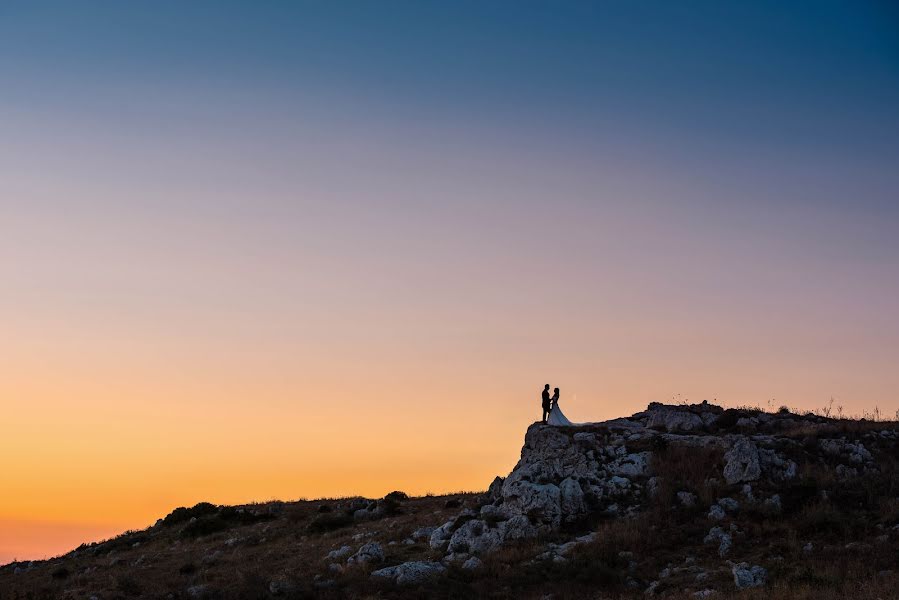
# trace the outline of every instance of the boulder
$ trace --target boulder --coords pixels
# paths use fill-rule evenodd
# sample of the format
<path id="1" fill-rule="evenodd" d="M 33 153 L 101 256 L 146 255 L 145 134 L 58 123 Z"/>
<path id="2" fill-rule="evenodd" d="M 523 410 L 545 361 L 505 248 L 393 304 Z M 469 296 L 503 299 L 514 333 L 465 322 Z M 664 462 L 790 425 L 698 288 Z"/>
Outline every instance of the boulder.
<path id="1" fill-rule="evenodd" d="M 719 556 L 723 558 L 729 554 L 732 544 L 732 537 L 721 528 L 719 527 L 713 527 L 705 537 L 703 541 L 707 544 L 716 542 L 719 544 L 718 551 Z"/>
<path id="2" fill-rule="evenodd" d="M 511 514 L 527 516 L 536 521 L 558 527 L 562 522 L 561 494 L 559 487 L 553 484 L 537 484 L 526 481 L 519 481 L 509 484 L 508 479 L 504 487 L 504 504 Z"/>
<path id="3" fill-rule="evenodd" d="M 347 560 L 348 564 L 365 564 L 383 562 L 385 558 L 384 552 L 382 546 L 376 542 L 369 542 L 360 547 L 360 549 L 352 556 Z"/>
<path id="4" fill-rule="evenodd" d="M 328 553 L 326 559 L 331 560 L 338 560 L 348 556 L 352 553 L 352 549 L 349 545 L 345 545 Z"/>
<path id="5" fill-rule="evenodd" d="M 377 570 L 371 573 L 372 578 L 391 580 L 398 585 L 412 585 L 419 584 L 446 571 L 446 567 L 442 564 L 437 562 L 423 561 L 411 561 L 402 564 Z"/>
<path id="6" fill-rule="evenodd" d="M 491 527 L 484 521 L 475 519 L 466 522 L 454 532 L 448 544 L 447 550 L 451 553 L 458 553 L 465 552 L 471 554 L 482 554 L 498 548 L 503 543 L 503 530 L 498 527 Z"/>
<path id="7" fill-rule="evenodd" d="M 739 438 L 724 456 L 726 463 L 724 470 L 724 476 L 727 484 L 733 484 L 758 480 L 761 474 L 758 449 L 754 443 L 745 438 Z"/>
<path id="8" fill-rule="evenodd" d="M 696 504 L 697 499 L 696 495 L 689 492 L 683 491 L 679 491 L 677 494 L 677 498 L 680 505 L 686 507 L 692 507 Z"/>
<path id="9" fill-rule="evenodd" d="M 567 478 L 561 482 L 559 487 L 560 497 L 560 507 L 562 515 L 562 520 L 566 522 L 571 522 L 576 520 L 586 513 L 587 509 L 585 504 L 583 491 L 579 483 L 575 480 L 571 478 Z"/>
<path id="10" fill-rule="evenodd" d="M 732 567 L 732 572 L 736 589 L 743 589 L 762 586 L 766 584 L 768 574 L 766 569 L 760 566 L 749 566 L 746 562 L 737 564 Z"/>
<path id="11" fill-rule="evenodd" d="M 417 529 L 412 533 L 411 538 L 412 540 L 417 541 L 429 539 L 437 528 L 432 526 L 425 526 Z"/>
<path id="12" fill-rule="evenodd" d="M 503 541 L 509 541 L 536 537 L 537 533 L 537 529 L 533 526 L 527 516 L 521 515 L 513 517 L 503 524 Z"/>
<path id="13" fill-rule="evenodd" d="M 708 514 L 708 518 L 712 520 L 719 521 L 725 518 L 726 514 L 723 508 L 717 504 L 711 506 Z"/>
<path id="14" fill-rule="evenodd" d="M 718 500 L 718 505 L 726 511 L 731 513 L 739 511 L 739 503 L 737 500 L 727 497 L 729 498 L 722 498 Z"/>
<path id="15" fill-rule="evenodd" d="M 689 432 L 701 429 L 704 425 L 702 418 L 698 415 L 686 410 L 680 410 L 674 407 L 649 408 L 646 427 L 652 429 L 663 429 L 669 432 Z"/>
<path id="16" fill-rule="evenodd" d="M 447 545 L 452 534 L 452 531 L 455 524 L 455 519 L 451 519 L 435 529 L 432 533 L 429 539 L 429 546 L 435 550 L 443 550 Z"/>

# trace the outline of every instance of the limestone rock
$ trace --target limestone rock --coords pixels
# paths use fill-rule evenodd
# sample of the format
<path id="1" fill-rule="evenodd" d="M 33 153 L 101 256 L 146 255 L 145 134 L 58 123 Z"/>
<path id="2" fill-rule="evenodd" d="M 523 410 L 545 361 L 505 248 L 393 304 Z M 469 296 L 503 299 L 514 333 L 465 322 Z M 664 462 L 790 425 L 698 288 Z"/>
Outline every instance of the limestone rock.
<path id="1" fill-rule="evenodd" d="M 442 525 L 434 529 L 429 539 L 429 545 L 432 549 L 441 550 L 446 547 L 452 534 L 452 530 L 455 524 L 455 518 L 446 522 Z"/>
<path id="2" fill-rule="evenodd" d="M 558 527 L 562 520 L 561 495 L 559 487 L 553 484 L 538 484 L 525 481 L 514 481 L 510 483 L 507 479 L 503 493 L 506 508 L 514 515 L 525 515 L 536 521 Z"/>
<path id="3" fill-rule="evenodd" d="M 678 410 L 674 408 L 661 406 L 660 408 L 649 408 L 646 427 L 652 429 L 663 429 L 669 432 L 689 432 L 701 429 L 704 425 L 702 418 L 698 415 L 685 410 Z"/>
<path id="4" fill-rule="evenodd" d="M 748 563 L 740 563 L 732 566 L 732 572 L 735 584 L 738 589 L 743 589 L 762 586 L 766 584 L 768 575 L 767 570 L 760 566 L 749 566 Z"/>
<path id="5" fill-rule="evenodd" d="M 398 585 L 412 585 L 421 583 L 446 571 L 446 567 L 442 564 L 437 562 L 421 561 L 411 561 L 402 564 L 377 570 L 371 573 L 371 578 L 377 578 L 391 580 Z"/>
<path id="6" fill-rule="evenodd" d="M 500 527 L 491 527 L 484 521 L 475 519 L 466 522 L 453 533 L 447 548 L 449 552 L 454 553 L 464 552 L 472 554 L 482 554 L 498 548 L 503 543 L 503 533 Z"/>
<path id="7" fill-rule="evenodd" d="M 683 491 L 679 491 L 677 494 L 677 499 L 681 506 L 688 507 L 693 507 L 695 504 L 697 499 L 696 495 L 689 492 Z"/>
<path id="8" fill-rule="evenodd" d="M 537 534 L 537 528 L 532 525 L 527 516 L 519 515 L 510 519 L 503 524 L 503 541 L 510 541 L 535 537 Z"/>
<path id="9" fill-rule="evenodd" d="M 720 506 L 716 504 L 711 506 L 708 514 L 708 518 L 712 520 L 719 521 L 724 519 L 726 515 L 724 509 Z"/>
<path id="10" fill-rule="evenodd" d="M 726 464 L 724 470 L 724 476 L 727 484 L 733 484 L 758 480 L 761 474 L 758 448 L 754 443 L 745 438 L 740 438 L 725 455 Z"/>
<path id="11" fill-rule="evenodd" d="M 325 559 L 332 560 L 338 560 L 348 556 L 352 553 L 352 549 L 349 545 L 345 545 L 328 553 Z"/>
<path id="12" fill-rule="evenodd" d="M 347 560 L 348 564 L 363 564 L 383 562 L 385 558 L 384 552 L 382 546 L 377 542 L 369 542 L 360 547 L 360 549 L 352 556 Z"/>
<path id="13" fill-rule="evenodd" d="M 433 533 L 437 528 L 432 526 L 425 526 L 417 529 L 412 533 L 411 538 L 416 541 L 422 540 L 429 539 Z"/>
<path id="14" fill-rule="evenodd" d="M 571 478 L 567 478 L 561 482 L 559 487 L 560 497 L 560 505 L 563 521 L 573 521 L 586 513 L 586 506 L 584 500 L 584 494 L 580 485 L 577 481 Z"/>

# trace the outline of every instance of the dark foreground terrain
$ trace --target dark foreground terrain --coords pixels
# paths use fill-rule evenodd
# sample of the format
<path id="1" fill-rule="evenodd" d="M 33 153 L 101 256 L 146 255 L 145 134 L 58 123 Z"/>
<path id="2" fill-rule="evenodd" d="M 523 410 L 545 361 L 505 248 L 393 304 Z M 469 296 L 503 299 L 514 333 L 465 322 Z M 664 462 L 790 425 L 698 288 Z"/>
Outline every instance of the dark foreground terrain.
<path id="1" fill-rule="evenodd" d="M 896 423 L 829 419 L 818 416 L 719 408 L 705 403 L 687 406 L 650 405 L 648 410 L 626 419 L 568 428 L 533 425 L 528 431 L 520 462 L 506 479 L 497 478 L 485 493 L 411 498 L 397 491 L 381 499 L 345 498 L 229 507 L 204 504 L 175 510 L 152 527 L 81 547 L 53 560 L 0 566 L 0 600 L 57 598 L 61 599 L 194 598 L 224 599 L 333 598 L 773 598 L 778 599 L 899 598 L 899 427 Z"/>

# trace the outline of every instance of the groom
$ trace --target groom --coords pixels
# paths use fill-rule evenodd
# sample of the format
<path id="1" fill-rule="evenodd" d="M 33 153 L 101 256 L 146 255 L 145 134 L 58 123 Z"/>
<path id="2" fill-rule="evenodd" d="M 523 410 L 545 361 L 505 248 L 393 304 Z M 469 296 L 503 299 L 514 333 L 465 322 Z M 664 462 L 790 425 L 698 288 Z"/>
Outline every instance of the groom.
<path id="1" fill-rule="evenodd" d="M 547 417 L 552 408 L 551 404 L 550 391 L 550 384 L 546 384 L 543 390 L 542 395 L 542 401 L 543 415 L 542 422 L 546 423 Z"/>

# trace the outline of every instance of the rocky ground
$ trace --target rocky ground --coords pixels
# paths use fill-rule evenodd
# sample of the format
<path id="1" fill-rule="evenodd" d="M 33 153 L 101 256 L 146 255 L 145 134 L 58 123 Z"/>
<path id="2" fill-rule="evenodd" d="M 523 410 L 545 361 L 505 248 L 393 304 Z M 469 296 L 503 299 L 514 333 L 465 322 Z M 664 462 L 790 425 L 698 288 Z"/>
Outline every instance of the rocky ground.
<path id="1" fill-rule="evenodd" d="M 413 498 L 397 492 L 379 500 L 352 498 L 223 507 L 206 504 L 177 509 L 149 529 L 88 545 L 53 560 L 0 566 L 0 600 L 32 598 L 333 598 L 476 597 L 519 598 L 844 598 L 898 598 L 899 577 L 899 423 L 841 420 L 782 412 L 722 408 L 704 403 L 686 406 L 653 404 L 630 418 L 567 428 L 533 424 L 527 431 L 520 461 L 506 478 L 496 478 L 485 493 Z"/>

